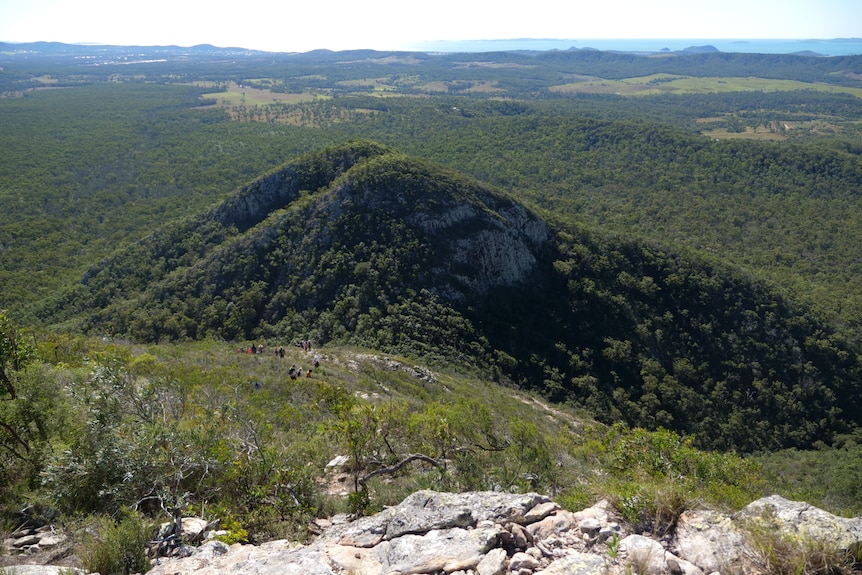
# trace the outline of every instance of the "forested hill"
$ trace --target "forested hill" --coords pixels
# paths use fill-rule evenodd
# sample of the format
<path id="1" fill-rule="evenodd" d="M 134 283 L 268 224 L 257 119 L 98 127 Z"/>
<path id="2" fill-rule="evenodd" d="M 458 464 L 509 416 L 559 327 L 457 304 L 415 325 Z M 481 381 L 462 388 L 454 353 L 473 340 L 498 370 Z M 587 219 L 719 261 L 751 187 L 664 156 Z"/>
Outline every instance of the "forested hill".
<path id="1" fill-rule="evenodd" d="M 751 450 L 830 443 L 857 430 L 862 420 L 862 365 L 858 351 L 800 309 L 731 268 L 639 243 L 544 220 L 503 192 L 379 144 L 358 141 L 307 155 L 257 179 L 208 212 L 168 225 L 92 269 L 81 281 L 41 310 L 44 321 L 148 341 L 218 338 L 275 344 L 308 338 L 318 343 L 354 343 L 390 352 L 471 365 L 491 377 L 590 409 L 599 419 L 655 428 L 661 426 L 693 434 L 700 445 L 711 448 Z"/>

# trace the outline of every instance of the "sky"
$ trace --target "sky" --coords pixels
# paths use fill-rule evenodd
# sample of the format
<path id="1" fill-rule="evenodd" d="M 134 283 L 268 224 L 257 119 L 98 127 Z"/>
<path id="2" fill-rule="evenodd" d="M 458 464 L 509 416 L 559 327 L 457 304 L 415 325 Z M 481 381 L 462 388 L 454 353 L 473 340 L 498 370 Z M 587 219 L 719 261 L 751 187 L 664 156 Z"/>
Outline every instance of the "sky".
<path id="1" fill-rule="evenodd" d="M 413 4 L 399 0 L 236 0 L 228 3 L 209 0 L 0 0 L 0 42 L 56 41 L 70 43 L 189 46 L 203 44 L 281 52 L 301 52 L 317 49 L 341 49 L 414 50 L 425 42 L 489 39 L 546 38 L 574 40 L 663 38 L 712 39 L 822 39 L 862 37 L 862 0 L 534 0 L 507 4 L 498 0 L 438 0 Z"/>

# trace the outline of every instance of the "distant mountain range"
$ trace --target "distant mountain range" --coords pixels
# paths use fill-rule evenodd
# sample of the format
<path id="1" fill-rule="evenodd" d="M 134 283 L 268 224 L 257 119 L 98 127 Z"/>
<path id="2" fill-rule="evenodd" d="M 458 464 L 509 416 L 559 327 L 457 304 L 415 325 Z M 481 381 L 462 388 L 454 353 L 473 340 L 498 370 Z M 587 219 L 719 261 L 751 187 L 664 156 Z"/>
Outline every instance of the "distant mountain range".
<path id="1" fill-rule="evenodd" d="M 756 39 L 748 40 L 726 39 L 542 39 L 521 38 L 517 39 L 450 41 L 425 42 L 419 43 L 411 47 L 419 51 L 461 52 L 526 51 L 537 51 L 587 49 L 606 51 L 641 53 L 681 52 L 700 46 L 709 45 L 722 52 L 736 53 L 791 54 L 815 54 L 823 56 L 841 56 L 862 54 L 862 38 L 818 39 Z"/>
<path id="2" fill-rule="evenodd" d="M 520 38 L 508 39 L 420 42 L 404 50 L 385 50 L 381 52 L 401 52 L 408 51 L 431 52 L 473 52 L 591 50 L 638 53 L 666 53 L 717 52 L 841 56 L 862 54 L 862 38 L 849 38 L 825 40 L 731 40 L 709 39 L 597 39 L 581 40 Z M 255 56 L 274 53 L 237 47 L 220 47 L 204 44 L 187 47 L 177 46 L 138 46 L 83 44 L 72 44 L 44 41 L 24 43 L 0 43 L 0 54 L 30 54 L 79 56 L 86 55 L 121 55 L 132 56 L 144 54 L 176 57 L 181 56 L 214 56 L 218 57 Z M 347 50 L 346 52 L 375 52 L 368 50 Z"/>
<path id="3" fill-rule="evenodd" d="M 198 45 L 189 47 L 172 46 L 139 46 L 84 44 L 72 44 L 44 41 L 46 42 L 16 43 L 8 43 L 0 42 L 0 54 L 25 56 L 30 55 L 71 56 L 121 56 L 132 57 L 144 55 L 151 56 L 188 56 L 192 55 L 227 56 L 256 55 L 266 54 L 266 52 L 236 47 L 218 47 L 207 44 Z"/>

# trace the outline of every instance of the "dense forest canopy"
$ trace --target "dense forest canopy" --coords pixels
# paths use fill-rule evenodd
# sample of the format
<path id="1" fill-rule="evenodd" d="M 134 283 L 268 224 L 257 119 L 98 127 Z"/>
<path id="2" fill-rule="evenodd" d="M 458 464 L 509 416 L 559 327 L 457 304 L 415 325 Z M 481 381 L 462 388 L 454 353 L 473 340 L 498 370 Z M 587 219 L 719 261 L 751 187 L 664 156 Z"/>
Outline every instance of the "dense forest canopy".
<path id="1" fill-rule="evenodd" d="M 447 96 L 428 99 L 345 96 L 313 103 L 248 105 L 244 114 L 221 107 L 199 107 L 199 97 L 213 88 L 143 83 L 111 83 L 29 92 L 23 97 L 2 99 L 6 159 L 2 175 L 4 200 L 16 208 L 3 213 L 4 298 L 11 309 L 38 299 L 123 243 L 150 233 L 152 221 L 190 213 L 212 203 L 243 183 L 301 153 L 348 138 L 369 137 L 512 190 L 562 216 L 662 242 L 709 252 L 780 284 L 854 331 L 861 320 L 858 242 L 859 185 L 858 98 L 850 95 L 794 92 L 628 98 L 595 95 L 536 102 Z M 736 121 L 762 127 L 789 118 L 794 130 L 781 129 L 783 140 L 712 139 L 697 133 L 699 117 L 721 118 L 728 114 Z M 745 117 L 745 105 L 763 110 Z"/>

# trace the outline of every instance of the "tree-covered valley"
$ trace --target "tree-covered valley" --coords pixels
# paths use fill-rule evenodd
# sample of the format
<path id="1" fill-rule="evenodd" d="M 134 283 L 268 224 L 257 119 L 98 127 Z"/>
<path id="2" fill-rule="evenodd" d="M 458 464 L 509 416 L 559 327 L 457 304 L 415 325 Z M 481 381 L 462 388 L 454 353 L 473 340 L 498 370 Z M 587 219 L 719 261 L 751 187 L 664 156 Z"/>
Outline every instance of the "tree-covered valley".
<path id="1" fill-rule="evenodd" d="M 309 518 L 340 510 L 367 513 L 415 488 L 548 490 L 574 505 L 602 496 L 614 501 L 636 522 L 658 522 L 668 492 L 691 494 L 682 504 L 733 507 L 774 488 L 841 512 L 860 514 L 862 495 L 852 478 L 860 463 L 862 362 L 862 139 L 862 58 L 715 54 L 647 56 L 589 51 L 443 55 L 362 52 L 283 55 L 211 49 L 124 49 L 6 45 L 0 56 L 0 305 L 1 310 L 0 473 L 4 522 L 14 523 L 24 501 L 32 514 L 139 513 L 156 520 L 169 508 L 212 506 L 234 521 L 234 536 L 259 541 L 289 533 L 300 537 Z M 349 498 L 337 498 L 323 484 L 327 460 L 349 454 Z M 756 76 L 759 88 L 712 91 L 705 87 Z M 627 94 L 595 88 L 621 81 L 644 87 Z M 824 471 L 818 479 L 807 474 L 813 460 Z M 303 378 L 290 376 L 290 364 L 303 366 Z M 265 355 L 237 353 L 262 344 Z M 310 339 L 313 353 L 294 345 Z"/>

